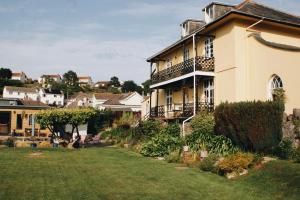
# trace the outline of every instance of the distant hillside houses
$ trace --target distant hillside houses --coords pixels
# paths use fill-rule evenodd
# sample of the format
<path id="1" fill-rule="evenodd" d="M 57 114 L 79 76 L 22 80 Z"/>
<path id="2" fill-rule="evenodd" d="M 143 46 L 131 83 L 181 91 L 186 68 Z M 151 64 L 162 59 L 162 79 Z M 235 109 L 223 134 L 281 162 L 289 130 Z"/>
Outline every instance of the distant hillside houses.
<path id="1" fill-rule="evenodd" d="M 64 95 L 61 91 L 57 90 L 45 89 L 33 88 L 21 87 L 5 86 L 3 92 L 3 98 L 16 99 L 23 99 L 21 100 L 27 99 L 35 101 L 39 101 L 48 105 L 62 107 L 64 104 Z"/>
<path id="2" fill-rule="evenodd" d="M 51 79 L 56 82 L 59 83 L 62 81 L 62 77 L 58 74 L 50 74 L 46 75 L 42 75 L 38 80 L 38 83 L 42 84 L 43 85 L 44 85 L 47 79 Z"/>
<path id="3" fill-rule="evenodd" d="M 92 83 L 92 78 L 89 76 L 78 76 L 78 81 L 80 86 L 92 86 L 93 82 Z"/>
<path id="4" fill-rule="evenodd" d="M 27 82 L 28 80 L 28 79 L 27 75 L 23 72 L 22 71 L 20 72 L 13 72 L 12 75 L 11 79 L 13 80 L 17 80 L 22 82 L 23 83 Z"/>
<path id="5" fill-rule="evenodd" d="M 69 99 L 67 105 L 65 106 L 69 108 L 84 107 L 92 107 L 101 110 L 111 110 L 120 113 L 120 116 L 123 112 L 127 112 L 140 113 L 142 108 L 141 104 L 142 105 L 143 98 L 139 93 L 135 92 L 119 94 L 107 93 L 109 92 L 101 93 L 84 93 L 80 92 Z"/>

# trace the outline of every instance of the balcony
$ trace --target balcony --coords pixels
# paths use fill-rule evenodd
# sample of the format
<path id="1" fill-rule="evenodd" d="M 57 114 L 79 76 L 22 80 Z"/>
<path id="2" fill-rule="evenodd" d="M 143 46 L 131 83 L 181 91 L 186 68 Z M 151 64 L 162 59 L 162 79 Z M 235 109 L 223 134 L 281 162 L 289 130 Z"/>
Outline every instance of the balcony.
<path id="1" fill-rule="evenodd" d="M 171 67 L 158 72 L 152 75 L 151 80 L 151 84 L 156 84 L 165 81 L 171 80 L 171 79 L 179 77 L 183 75 L 188 74 L 194 71 L 194 58 L 193 58 L 184 62 L 174 65 Z M 214 58 L 198 57 L 197 56 L 195 61 L 196 67 L 196 71 L 205 71 L 209 72 L 214 71 Z"/>
<path id="2" fill-rule="evenodd" d="M 187 118 L 192 116 L 194 111 L 194 104 L 192 103 L 188 103 L 186 104 L 177 104 L 167 105 L 152 107 L 150 113 L 150 117 L 153 118 L 165 118 L 169 119 L 182 118 Z M 214 104 L 212 103 L 202 102 L 198 102 L 196 106 L 196 109 L 197 113 L 202 112 L 200 111 L 213 112 L 214 110 Z"/>

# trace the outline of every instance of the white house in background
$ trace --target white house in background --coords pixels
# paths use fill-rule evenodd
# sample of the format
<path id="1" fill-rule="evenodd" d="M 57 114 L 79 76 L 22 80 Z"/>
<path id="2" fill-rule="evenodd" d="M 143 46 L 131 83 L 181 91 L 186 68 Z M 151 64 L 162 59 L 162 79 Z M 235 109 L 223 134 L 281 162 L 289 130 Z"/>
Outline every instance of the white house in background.
<path id="1" fill-rule="evenodd" d="M 86 93 L 80 92 L 72 96 L 68 99 L 66 107 L 69 108 L 87 107 L 93 107 L 93 93 Z"/>
<path id="2" fill-rule="evenodd" d="M 135 92 L 131 92 L 131 93 L 120 94 L 106 93 L 95 93 L 93 96 L 93 107 L 97 109 L 104 110 L 110 110 L 118 112 L 129 112 L 140 113 L 141 111 L 141 104 L 143 100 L 143 98 L 139 93 Z"/>
<path id="3" fill-rule="evenodd" d="M 25 73 L 21 71 L 22 72 L 13 72 L 12 75 L 11 79 L 13 80 L 17 80 L 22 82 L 23 83 L 27 82 L 28 78 L 26 74 Z"/>
<path id="4" fill-rule="evenodd" d="M 5 86 L 3 92 L 3 98 L 23 99 L 31 99 L 29 100 L 39 101 L 45 104 L 52 106 L 63 106 L 64 104 L 64 95 L 61 91 L 57 90 L 43 89 L 33 88 L 19 87 Z"/>
<path id="5" fill-rule="evenodd" d="M 62 107 L 64 104 L 64 96 L 63 92 L 59 90 L 47 89 L 40 89 L 39 91 L 40 101 L 48 105 L 57 106 Z"/>
<path id="6" fill-rule="evenodd" d="M 58 83 L 60 83 L 62 80 L 61 76 L 58 74 L 49 74 L 47 75 L 43 75 L 38 79 L 38 83 L 43 84 L 41 85 L 45 84 L 47 78 L 49 78 L 54 79 L 52 80 Z"/>
<path id="7" fill-rule="evenodd" d="M 39 91 L 37 88 L 31 88 L 21 87 L 5 86 L 3 92 L 3 98 L 23 99 L 30 99 L 35 101 L 39 101 L 40 100 Z"/>
<path id="8" fill-rule="evenodd" d="M 92 79 L 90 76 L 78 76 L 78 81 L 80 86 L 85 86 L 87 85 L 91 86 L 93 84 Z"/>
<path id="9" fill-rule="evenodd" d="M 148 119 L 150 115 L 150 96 L 145 96 L 143 99 L 142 104 L 141 117 L 144 119 Z"/>

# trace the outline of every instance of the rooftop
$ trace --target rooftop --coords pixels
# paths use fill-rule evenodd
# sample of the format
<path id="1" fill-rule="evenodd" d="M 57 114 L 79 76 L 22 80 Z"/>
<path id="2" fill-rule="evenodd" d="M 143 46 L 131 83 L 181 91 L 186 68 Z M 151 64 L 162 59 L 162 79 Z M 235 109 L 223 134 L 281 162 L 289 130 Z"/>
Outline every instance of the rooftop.
<path id="1" fill-rule="evenodd" d="M 20 87 L 10 86 L 5 86 L 5 89 L 8 91 L 14 92 L 13 91 L 28 93 L 37 93 L 38 91 L 38 89 L 36 88 Z"/>

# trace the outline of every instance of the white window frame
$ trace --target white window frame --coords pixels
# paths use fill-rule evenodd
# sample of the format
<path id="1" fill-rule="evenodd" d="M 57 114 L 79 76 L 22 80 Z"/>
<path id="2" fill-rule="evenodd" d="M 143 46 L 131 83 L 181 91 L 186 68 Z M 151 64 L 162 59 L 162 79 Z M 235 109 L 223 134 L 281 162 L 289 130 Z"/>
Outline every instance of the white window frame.
<path id="1" fill-rule="evenodd" d="M 167 111 L 172 111 L 173 97 L 173 91 L 170 89 L 166 89 L 165 93 L 166 105 Z"/>
<path id="2" fill-rule="evenodd" d="M 279 89 L 282 88 L 283 90 L 283 82 L 280 76 L 279 76 L 275 74 L 274 74 L 269 81 L 268 86 L 268 96 L 269 100 L 273 100 L 273 92 L 275 89 Z"/>
<path id="3" fill-rule="evenodd" d="M 189 60 L 189 49 L 188 48 L 184 48 L 183 56 L 183 60 L 184 62 Z"/>
<path id="4" fill-rule="evenodd" d="M 208 58 L 212 58 L 214 56 L 213 49 L 213 38 L 211 37 L 209 37 L 205 39 L 205 57 Z"/>
<path id="5" fill-rule="evenodd" d="M 205 101 L 205 103 L 213 104 L 214 102 L 214 80 L 212 79 L 205 79 L 203 83 L 203 89 Z"/>
<path id="6" fill-rule="evenodd" d="M 172 67 L 172 60 L 173 59 L 169 58 L 167 60 L 166 58 L 165 65 L 165 69 L 170 69 L 168 68 Z"/>

